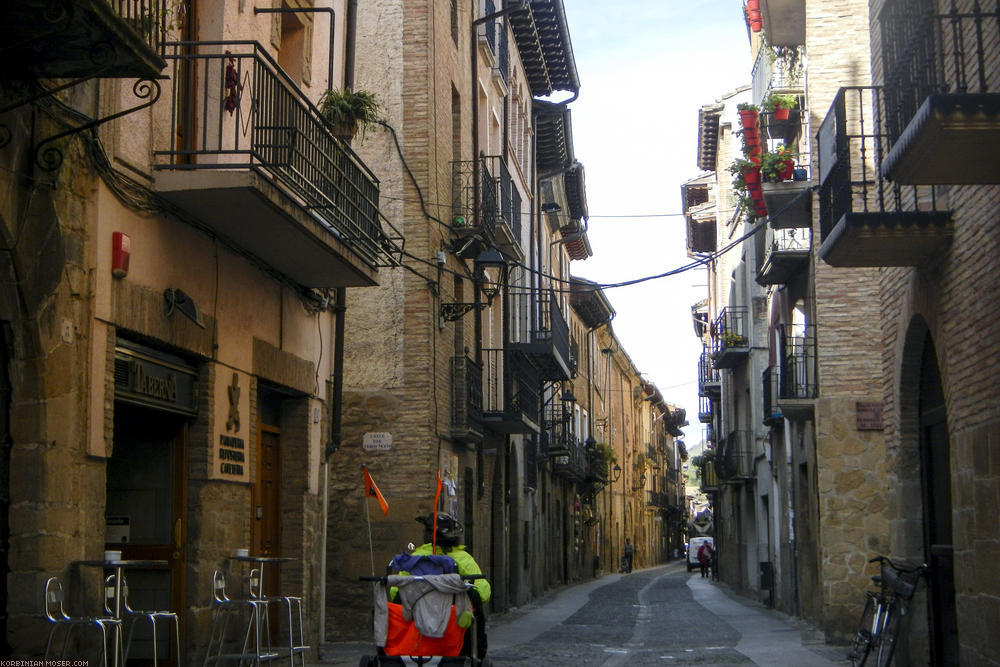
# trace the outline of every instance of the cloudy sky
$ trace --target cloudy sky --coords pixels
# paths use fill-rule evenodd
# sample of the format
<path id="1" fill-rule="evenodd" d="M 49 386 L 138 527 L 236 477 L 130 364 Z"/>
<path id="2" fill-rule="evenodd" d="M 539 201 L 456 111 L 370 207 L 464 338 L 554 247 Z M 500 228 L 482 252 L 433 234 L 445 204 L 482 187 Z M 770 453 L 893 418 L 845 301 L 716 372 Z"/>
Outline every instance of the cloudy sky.
<path id="1" fill-rule="evenodd" d="M 680 184 L 699 173 L 697 166 L 697 108 L 750 81 L 749 43 L 739 0 L 564 0 L 581 86 L 580 97 L 571 104 L 575 153 L 586 169 L 590 240 L 595 256 L 573 265 L 574 274 L 606 285 L 662 273 L 687 264 L 685 228 L 680 206 Z M 631 286 L 605 290 L 617 313 L 612 327 L 640 372 L 659 387 L 666 400 L 687 410 L 686 438 L 690 447 L 699 442 L 702 428 L 698 422 L 697 359 L 702 349 L 692 326 L 690 306 L 707 295 L 705 271 L 700 269 Z"/>

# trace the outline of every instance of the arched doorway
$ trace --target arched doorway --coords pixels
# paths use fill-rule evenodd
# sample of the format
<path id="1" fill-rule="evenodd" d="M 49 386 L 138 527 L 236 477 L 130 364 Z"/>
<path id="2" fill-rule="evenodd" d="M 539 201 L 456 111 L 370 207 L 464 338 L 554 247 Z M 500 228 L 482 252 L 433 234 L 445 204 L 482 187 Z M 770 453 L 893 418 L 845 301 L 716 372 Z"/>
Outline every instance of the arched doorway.
<path id="1" fill-rule="evenodd" d="M 900 529 L 894 533 L 893 553 L 927 563 L 930 569 L 927 581 L 926 610 L 926 626 L 920 628 L 914 617 L 914 647 L 922 654 L 929 653 L 935 665 L 958 664 L 957 616 L 955 603 L 951 489 L 950 442 L 946 401 L 934 340 L 925 320 L 917 315 L 911 322 L 907 332 L 899 381 L 900 419 L 900 441 L 898 445 L 895 490 Z"/>
<path id="2" fill-rule="evenodd" d="M 930 569 L 928 580 L 928 614 L 933 665 L 958 664 L 957 621 L 955 604 L 951 493 L 950 446 L 947 424 L 947 412 L 937 359 L 932 339 L 929 332 L 924 336 L 921 358 L 919 387 L 918 419 L 923 519 L 924 558 Z"/>

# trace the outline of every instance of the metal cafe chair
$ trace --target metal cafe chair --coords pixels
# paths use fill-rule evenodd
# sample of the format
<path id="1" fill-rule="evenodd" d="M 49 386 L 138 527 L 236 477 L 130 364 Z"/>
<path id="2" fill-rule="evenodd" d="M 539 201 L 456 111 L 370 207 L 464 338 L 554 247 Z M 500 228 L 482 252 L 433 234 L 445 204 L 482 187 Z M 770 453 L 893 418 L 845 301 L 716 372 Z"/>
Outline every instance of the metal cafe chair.
<path id="1" fill-rule="evenodd" d="M 173 625 L 175 644 L 174 648 L 176 664 L 180 667 L 179 617 L 175 612 L 167 611 L 157 611 L 135 610 L 130 607 L 128 595 L 128 586 L 127 581 L 123 576 L 120 589 L 122 598 L 120 607 L 122 619 L 128 627 L 127 638 L 123 654 L 122 664 L 126 664 L 131 648 L 136 624 L 141 618 L 149 621 L 152 633 L 153 667 L 158 665 L 159 654 L 157 640 L 157 622 L 162 621 L 168 624 L 167 631 L 169 639 L 170 625 Z M 105 611 L 112 615 L 114 610 L 115 579 L 116 575 L 109 575 L 105 581 Z"/>
<path id="2" fill-rule="evenodd" d="M 302 598 L 298 596 L 267 596 L 262 589 L 261 569 L 251 569 L 249 577 L 249 591 L 251 599 L 259 601 L 265 606 L 262 610 L 262 629 L 263 639 L 270 641 L 269 622 L 266 605 L 271 602 L 283 604 L 287 617 L 288 644 L 287 648 L 290 667 L 294 667 L 298 656 L 301 667 L 305 667 L 306 653 L 309 647 L 305 643 L 303 625 Z"/>
<path id="3" fill-rule="evenodd" d="M 254 663 L 258 665 L 263 661 L 273 659 L 277 656 L 267 651 L 262 652 L 260 626 L 264 602 L 256 599 L 238 599 L 230 598 L 226 590 L 226 573 L 217 569 L 213 574 L 213 593 L 214 605 L 212 627 L 203 665 L 231 661 Z M 249 617 L 242 639 L 242 645 L 238 652 L 226 652 L 226 647 L 233 644 L 227 638 L 231 620 L 235 618 L 238 622 L 244 610 Z M 252 639 L 255 645 L 250 647 Z"/>
<path id="4" fill-rule="evenodd" d="M 61 580 L 56 577 L 50 577 L 46 582 L 44 592 L 45 613 L 47 618 L 52 624 L 46 647 L 45 656 L 46 662 L 49 658 L 54 637 L 58 628 L 65 627 L 65 633 L 60 660 L 65 657 L 73 629 L 77 627 L 94 627 L 101 631 L 102 645 L 102 663 L 107 667 L 107 642 L 109 629 L 116 630 L 120 629 L 121 620 L 111 617 L 75 617 L 68 614 L 65 609 L 65 597 L 64 590 Z"/>

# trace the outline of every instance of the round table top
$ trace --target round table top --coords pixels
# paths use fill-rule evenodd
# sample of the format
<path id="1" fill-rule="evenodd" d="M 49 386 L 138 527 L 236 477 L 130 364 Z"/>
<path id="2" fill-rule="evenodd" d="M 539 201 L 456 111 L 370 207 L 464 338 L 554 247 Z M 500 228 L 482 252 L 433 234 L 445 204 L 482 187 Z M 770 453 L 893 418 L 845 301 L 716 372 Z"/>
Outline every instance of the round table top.
<path id="1" fill-rule="evenodd" d="M 86 560 L 74 561 L 75 564 L 88 566 L 101 567 L 108 569 L 150 569 L 163 568 L 168 566 L 169 562 L 165 560 L 135 559 L 122 559 L 117 561 L 97 560 Z"/>
<path id="2" fill-rule="evenodd" d="M 227 556 L 227 559 L 243 562 L 260 563 L 283 563 L 296 561 L 298 559 L 290 557 L 268 556 L 255 556 L 245 555 L 247 556 L 231 554 Z"/>

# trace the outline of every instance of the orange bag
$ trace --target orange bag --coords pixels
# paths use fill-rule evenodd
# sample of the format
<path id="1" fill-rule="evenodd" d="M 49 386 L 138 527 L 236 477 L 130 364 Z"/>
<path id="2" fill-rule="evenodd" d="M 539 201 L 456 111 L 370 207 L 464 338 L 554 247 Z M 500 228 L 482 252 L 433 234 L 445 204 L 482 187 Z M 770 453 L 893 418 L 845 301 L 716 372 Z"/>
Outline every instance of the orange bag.
<path id="1" fill-rule="evenodd" d="M 420 633 L 412 621 L 403 620 L 401 604 L 389 602 L 388 607 L 388 623 L 385 650 L 386 655 L 393 656 L 456 656 L 460 654 L 463 645 L 465 629 L 457 625 L 454 605 L 452 605 L 448 624 L 443 636 L 439 638 L 426 637 Z"/>

